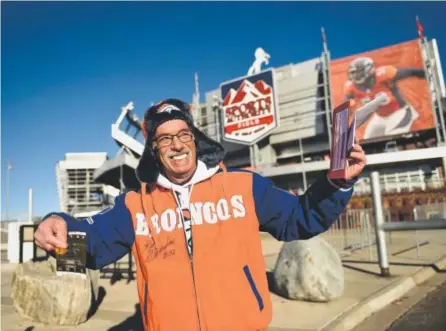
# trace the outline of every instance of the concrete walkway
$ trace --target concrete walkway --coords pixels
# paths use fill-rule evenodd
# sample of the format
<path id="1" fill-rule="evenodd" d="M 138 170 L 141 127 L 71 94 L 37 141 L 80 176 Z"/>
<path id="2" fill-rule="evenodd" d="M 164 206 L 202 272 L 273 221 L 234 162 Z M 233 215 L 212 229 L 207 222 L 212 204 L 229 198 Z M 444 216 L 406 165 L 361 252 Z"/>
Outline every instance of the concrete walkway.
<path id="1" fill-rule="evenodd" d="M 345 277 L 345 291 L 342 297 L 328 303 L 316 303 L 287 300 L 273 293 L 271 295 L 273 303 L 273 317 L 269 331 L 304 330 L 351 330 L 372 313 L 404 295 L 411 289 L 426 280 L 440 270 L 446 270 L 446 231 L 437 231 L 433 232 L 423 232 L 423 238 L 430 242 L 422 246 L 418 257 L 413 247 L 415 243 L 413 233 L 394 233 L 389 248 L 389 255 L 391 278 L 382 278 L 379 274 L 380 269 L 377 263 L 375 249 L 363 249 L 343 258 Z M 21 318 L 14 310 L 10 296 L 10 284 L 15 265 L 2 263 L 1 331 L 52 331 L 85 330 L 134 331 L 141 330 L 141 321 L 135 282 L 119 281 L 113 285 L 106 279 L 100 279 L 100 290 L 103 299 L 96 314 L 84 324 L 76 326 L 47 326 Z M 267 235 L 262 235 L 262 243 L 269 275 L 273 269 L 282 244 Z"/>

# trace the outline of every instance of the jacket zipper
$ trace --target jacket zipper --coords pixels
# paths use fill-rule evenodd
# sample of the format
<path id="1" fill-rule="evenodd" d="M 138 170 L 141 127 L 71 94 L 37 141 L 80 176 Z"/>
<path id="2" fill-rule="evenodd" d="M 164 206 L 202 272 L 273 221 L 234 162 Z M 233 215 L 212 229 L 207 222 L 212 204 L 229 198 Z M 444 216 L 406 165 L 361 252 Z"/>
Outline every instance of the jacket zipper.
<path id="1" fill-rule="evenodd" d="M 199 330 L 201 331 L 201 324 L 199 311 L 198 304 L 198 298 L 196 286 L 195 276 L 193 260 L 193 253 L 192 249 L 190 255 L 189 253 L 189 249 L 187 241 L 186 232 L 184 230 L 184 234 L 186 250 L 188 252 L 191 270 L 192 277 L 193 279 L 193 284 L 195 297 L 197 316 L 199 326 Z M 192 220 L 190 220 L 191 224 L 190 225 L 191 229 L 190 230 L 191 236 L 191 240 L 193 240 L 192 227 Z M 184 216 L 182 212 L 181 213 L 183 226 L 183 230 L 184 228 Z"/>
<path id="2" fill-rule="evenodd" d="M 186 231 L 182 231 L 184 232 L 185 244 L 187 253 L 188 252 L 190 263 L 191 268 L 191 272 L 193 280 L 194 293 L 196 305 L 197 318 L 199 327 L 199 331 L 201 331 L 201 322 L 200 318 L 198 302 L 198 298 L 196 286 L 195 275 L 193 261 L 193 249 L 189 255 L 189 249 L 187 241 Z M 182 211 L 182 206 L 178 202 L 174 195 L 176 194 L 173 190 L 174 199 L 178 206 L 180 210 L 181 214 L 181 220 L 183 225 L 183 229 L 185 229 L 185 223 L 184 219 L 185 219 L 184 215 Z M 190 223 L 191 239 L 193 242 L 192 223 L 192 219 L 190 219 L 191 225 Z M 179 196 L 178 199 L 179 201 Z"/>
<path id="3" fill-rule="evenodd" d="M 196 287 L 195 276 L 193 263 L 193 259 L 194 258 L 190 257 L 191 268 L 192 274 L 193 282 L 195 297 L 196 304 L 197 316 L 199 326 L 199 330 L 201 331 L 201 324 L 199 310 L 198 301 L 198 297 Z"/>

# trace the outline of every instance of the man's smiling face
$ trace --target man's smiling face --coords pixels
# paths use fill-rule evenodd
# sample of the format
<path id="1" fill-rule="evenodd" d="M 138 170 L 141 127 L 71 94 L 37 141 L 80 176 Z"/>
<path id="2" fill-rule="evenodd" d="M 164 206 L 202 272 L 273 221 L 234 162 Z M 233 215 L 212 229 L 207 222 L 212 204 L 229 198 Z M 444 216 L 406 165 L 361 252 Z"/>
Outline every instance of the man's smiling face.
<path id="1" fill-rule="evenodd" d="M 154 148 L 158 149 L 159 160 L 166 176 L 172 183 L 181 184 L 191 179 L 197 167 L 196 148 L 193 135 L 185 121 L 174 119 L 159 125 L 155 132 L 154 143 Z"/>

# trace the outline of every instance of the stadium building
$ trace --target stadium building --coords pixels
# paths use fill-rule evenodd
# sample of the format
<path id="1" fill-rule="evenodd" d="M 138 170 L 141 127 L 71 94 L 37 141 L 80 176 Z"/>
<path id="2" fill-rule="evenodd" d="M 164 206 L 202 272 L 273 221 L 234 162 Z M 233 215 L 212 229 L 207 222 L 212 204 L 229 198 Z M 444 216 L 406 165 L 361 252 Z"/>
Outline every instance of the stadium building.
<path id="1" fill-rule="evenodd" d="M 355 188 L 355 194 L 349 205 L 351 209 L 372 208 L 369 174 L 371 170 L 379 170 L 384 204 L 392 221 L 413 220 L 415 206 L 446 201 L 445 176 L 446 172 L 445 85 L 436 40 L 421 38 L 337 59 L 331 59 L 326 42 L 321 55 L 303 62 L 283 66 L 260 69 L 262 64 L 268 63 L 270 56 L 260 48 L 255 51 L 256 60 L 246 76 L 237 77 L 205 93 L 204 102 L 199 102 L 198 81 L 191 105 L 196 124 L 202 131 L 223 144 L 226 149 L 225 164 L 229 167 L 248 168 L 272 179 L 278 187 L 299 194 L 330 168 L 329 152 L 338 141 L 334 128 L 333 109 L 347 100 L 356 120 L 356 134 L 368 156 L 368 167 Z M 95 180 L 123 191 L 140 187 L 133 171 L 143 150 L 141 124 L 133 111 L 133 103 L 124 106 L 110 133 L 121 149 L 116 157 L 106 161 L 94 173 Z M 342 121 L 337 116 L 334 121 Z"/>
<path id="2" fill-rule="evenodd" d="M 60 211 L 68 213 L 76 217 L 86 217 L 97 213 L 106 207 L 112 204 L 115 197 L 119 194 L 119 190 L 113 186 L 95 182 L 93 174 L 95 170 L 101 167 L 107 159 L 106 153 L 67 153 L 64 160 L 59 161 L 56 166 L 56 174 L 57 188 L 59 197 Z"/>

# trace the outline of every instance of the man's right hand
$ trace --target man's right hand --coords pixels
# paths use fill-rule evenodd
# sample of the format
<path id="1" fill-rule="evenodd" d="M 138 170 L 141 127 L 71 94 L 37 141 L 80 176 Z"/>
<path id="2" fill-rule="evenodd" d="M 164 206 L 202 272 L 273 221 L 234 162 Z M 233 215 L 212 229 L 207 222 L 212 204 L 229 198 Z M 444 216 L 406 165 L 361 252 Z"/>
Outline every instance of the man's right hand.
<path id="1" fill-rule="evenodd" d="M 58 248 L 67 248 L 67 226 L 65 220 L 58 216 L 50 216 L 40 223 L 34 235 L 35 243 L 36 241 L 37 246 L 46 251 L 52 251 Z"/>

